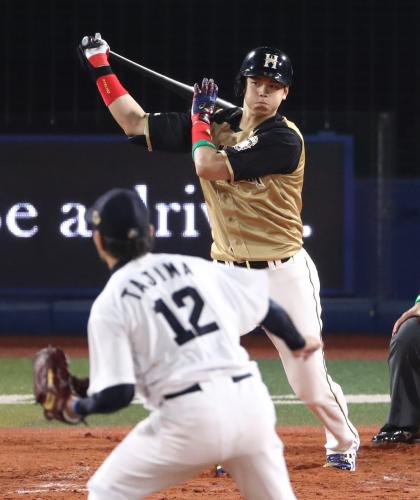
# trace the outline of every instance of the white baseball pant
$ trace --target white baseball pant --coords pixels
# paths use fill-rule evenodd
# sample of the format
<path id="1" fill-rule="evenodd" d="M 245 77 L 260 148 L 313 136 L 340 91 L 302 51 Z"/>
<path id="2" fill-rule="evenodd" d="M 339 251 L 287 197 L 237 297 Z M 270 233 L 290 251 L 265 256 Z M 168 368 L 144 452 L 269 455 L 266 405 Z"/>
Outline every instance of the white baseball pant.
<path id="1" fill-rule="evenodd" d="M 256 372 L 252 376 L 235 383 L 230 376 L 221 376 L 200 384 L 203 390 L 186 394 L 163 402 L 159 409 L 152 412 L 148 418 L 138 424 L 111 453 L 88 482 L 89 500 L 137 500 L 151 493 L 182 482 L 196 475 L 205 468 L 221 462 L 237 484 L 243 497 L 250 500 L 295 500 L 283 455 L 283 445 L 275 431 L 275 411 L 267 390 Z"/>
<path id="2" fill-rule="evenodd" d="M 356 452 L 360 443 L 358 432 L 349 420 L 347 405 L 341 387 L 331 379 L 327 372 L 323 350 L 318 350 L 305 361 L 299 358 L 295 358 L 282 340 L 275 336 L 267 333 L 271 340 L 279 352 L 288 380 L 297 397 L 303 401 L 321 421 L 325 427 L 326 441 L 325 447 L 328 454 Z M 312 260 L 303 248 L 286 262 L 276 264 L 276 269 L 269 269 L 270 285 L 270 296 L 286 310 L 297 328 L 304 337 L 313 337 L 320 338 L 322 329 L 320 295 L 320 284 L 317 270 Z"/>

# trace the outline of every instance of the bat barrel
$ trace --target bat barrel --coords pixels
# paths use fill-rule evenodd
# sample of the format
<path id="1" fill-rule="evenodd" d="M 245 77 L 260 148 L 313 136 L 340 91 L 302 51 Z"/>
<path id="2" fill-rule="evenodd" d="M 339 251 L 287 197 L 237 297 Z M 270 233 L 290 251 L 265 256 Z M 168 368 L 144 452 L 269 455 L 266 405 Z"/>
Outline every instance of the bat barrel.
<path id="1" fill-rule="evenodd" d="M 193 87 L 166 76 L 151 69 L 137 63 L 111 50 L 109 54 L 114 58 L 134 68 L 143 74 L 160 83 L 185 98 L 191 99 L 194 90 Z M 227 109 L 237 107 L 233 104 L 218 97 L 216 101 L 217 106 Z"/>
<path id="2" fill-rule="evenodd" d="M 216 105 L 222 108 L 227 109 L 231 109 L 237 107 L 237 106 L 230 102 L 220 98 L 217 98 L 216 103 Z"/>

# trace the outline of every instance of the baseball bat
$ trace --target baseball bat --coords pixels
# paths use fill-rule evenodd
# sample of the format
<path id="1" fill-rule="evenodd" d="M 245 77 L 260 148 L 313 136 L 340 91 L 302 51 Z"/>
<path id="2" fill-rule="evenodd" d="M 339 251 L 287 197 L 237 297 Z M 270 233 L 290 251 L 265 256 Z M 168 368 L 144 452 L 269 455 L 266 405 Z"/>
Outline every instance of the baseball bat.
<path id="1" fill-rule="evenodd" d="M 109 54 L 116 59 L 135 69 L 145 75 L 173 91 L 182 97 L 189 99 L 191 99 L 194 91 L 193 87 L 166 76 L 151 69 L 137 63 L 115 52 L 110 50 Z M 227 109 L 237 107 L 229 101 L 227 101 L 217 97 L 216 104 L 218 106 Z"/>

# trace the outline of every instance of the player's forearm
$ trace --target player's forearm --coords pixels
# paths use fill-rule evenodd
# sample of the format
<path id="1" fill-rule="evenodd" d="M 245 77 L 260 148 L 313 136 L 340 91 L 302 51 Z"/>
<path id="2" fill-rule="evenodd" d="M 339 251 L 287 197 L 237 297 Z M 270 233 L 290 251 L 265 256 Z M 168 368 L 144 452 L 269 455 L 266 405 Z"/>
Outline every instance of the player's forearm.
<path id="1" fill-rule="evenodd" d="M 209 147 L 199 147 L 194 152 L 194 161 L 196 172 L 198 176 L 207 180 L 225 180 L 230 179 L 230 176 L 224 155 L 223 155 L 214 149 Z"/>
<path id="2" fill-rule="evenodd" d="M 135 101 L 131 95 L 126 94 L 121 96 L 111 103 L 108 107 L 109 110 L 116 121 L 124 131 L 127 136 L 131 137 L 133 136 L 144 135 L 145 131 L 146 114 L 142 107 Z"/>
<path id="3" fill-rule="evenodd" d="M 261 324 L 264 327 L 276 336 L 284 340 L 289 349 L 296 350 L 303 348 L 305 345 L 305 340 L 296 328 L 285 310 L 272 300 L 270 300 L 270 304 L 268 312 Z"/>
<path id="4" fill-rule="evenodd" d="M 128 406 L 134 397 L 135 391 L 134 385 L 130 384 L 122 384 L 107 388 L 100 392 L 88 397 L 74 400 L 71 409 L 75 415 L 82 417 L 95 413 L 111 413 Z"/>
<path id="5" fill-rule="evenodd" d="M 107 42 L 101 37 L 100 32 L 94 35 L 84 36 L 78 48 L 81 59 L 83 64 L 88 71 L 95 82 L 98 90 L 105 104 L 109 109 L 114 118 L 128 136 L 143 135 L 145 126 L 146 114 L 141 107 L 128 93 L 113 70 L 108 60 L 110 47 Z"/>
<path id="6" fill-rule="evenodd" d="M 197 175 L 201 178 L 208 180 L 226 180 L 230 178 L 229 171 L 224 156 L 217 152 L 217 147 L 213 141 L 211 129 L 211 115 L 213 114 L 218 92 L 218 85 L 211 79 L 203 78 L 201 85 L 195 84 L 191 112 L 191 117 L 192 125 L 191 129 L 192 149 L 192 155 L 196 170 Z"/>

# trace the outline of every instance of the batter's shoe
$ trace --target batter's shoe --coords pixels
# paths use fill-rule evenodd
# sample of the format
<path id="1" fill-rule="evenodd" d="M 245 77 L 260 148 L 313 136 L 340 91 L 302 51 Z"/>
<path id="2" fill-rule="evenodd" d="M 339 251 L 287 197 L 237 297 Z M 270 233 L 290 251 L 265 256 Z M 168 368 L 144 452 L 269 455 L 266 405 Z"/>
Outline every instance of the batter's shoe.
<path id="1" fill-rule="evenodd" d="M 215 467 L 215 476 L 218 477 L 225 477 L 227 476 L 227 472 L 226 471 L 223 467 L 222 465 L 218 464 Z"/>
<path id="2" fill-rule="evenodd" d="M 379 433 L 372 437 L 372 442 L 374 445 L 391 444 L 396 444 L 400 443 L 411 444 L 420 442 L 420 433 L 417 428 L 411 427 L 398 427 L 387 424 L 380 429 Z"/>
<path id="3" fill-rule="evenodd" d="M 343 470 L 356 471 L 356 453 L 348 453 L 344 454 L 338 453 L 336 454 L 331 454 L 327 455 L 326 460 L 324 467 L 330 468 L 334 468 Z"/>

